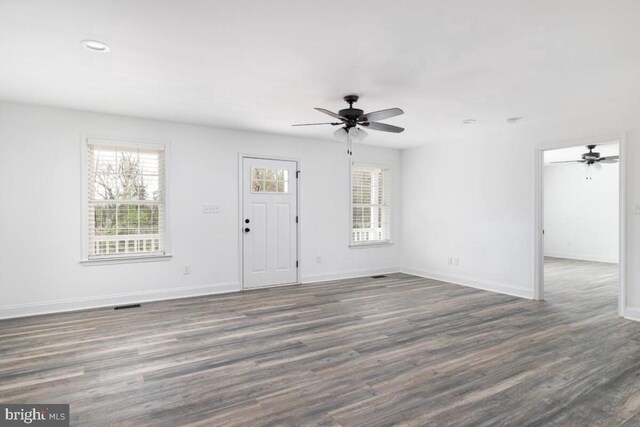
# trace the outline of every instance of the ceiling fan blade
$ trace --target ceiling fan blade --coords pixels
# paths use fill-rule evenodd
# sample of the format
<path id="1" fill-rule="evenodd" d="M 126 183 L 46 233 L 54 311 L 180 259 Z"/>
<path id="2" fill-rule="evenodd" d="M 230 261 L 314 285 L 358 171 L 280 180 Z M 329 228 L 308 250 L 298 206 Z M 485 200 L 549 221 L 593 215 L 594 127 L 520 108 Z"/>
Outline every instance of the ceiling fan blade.
<path id="1" fill-rule="evenodd" d="M 605 163 L 614 163 L 618 162 L 619 158 L 619 156 L 608 156 L 606 157 L 602 157 L 597 160 L 598 162 Z"/>
<path id="2" fill-rule="evenodd" d="M 360 121 L 366 121 L 370 122 L 382 120 L 404 114 L 403 110 L 399 108 L 393 108 L 367 113 L 365 114 L 358 119 Z"/>
<path id="3" fill-rule="evenodd" d="M 404 128 L 387 124 L 375 122 L 365 122 L 360 124 L 360 125 L 365 127 L 369 129 L 388 132 L 396 133 L 400 133 L 404 131 Z"/>
<path id="4" fill-rule="evenodd" d="M 346 120 L 347 119 L 343 117 L 338 114 L 322 108 L 317 108 L 316 106 L 315 110 L 316 110 L 331 116 L 337 119 L 344 120 Z"/>
<path id="5" fill-rule="evenodd" d="M 587 161 L 583 160 L 571 160 L 569 161 L 562 161 L 548 162 L 551 164 L 556 164 L 573 163 L 584 163 Z"/>
<path id="6" fill-rule="evenodd" d="M 313 123 L 297 124 L 293 124 L 290 126 L 304 126 L 323 125 L 341 125 L 344 123 L 340 122 L 327 122 L 323 123 Z"/>

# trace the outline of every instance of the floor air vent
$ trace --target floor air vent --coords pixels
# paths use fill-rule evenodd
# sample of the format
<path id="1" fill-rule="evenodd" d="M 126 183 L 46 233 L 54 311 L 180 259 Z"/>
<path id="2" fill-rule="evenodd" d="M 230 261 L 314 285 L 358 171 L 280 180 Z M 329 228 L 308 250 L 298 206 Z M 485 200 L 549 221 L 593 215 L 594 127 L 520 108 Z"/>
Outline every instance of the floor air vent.
<path id="1" fill-rule="evenodd" d="M 388 277 L 385 275 L 373 275 L 375 276 L 371 276 L 371 278 L 376 279 Z"/>
<path id="2" fill-rule="evenodd" d="M 114 310 L 128 309 L 133 308 L 139 308 L 142 306 L 139 304 L 130 304 L 132 305 L 128 305 L 118 306 L 114 307 Z"/>

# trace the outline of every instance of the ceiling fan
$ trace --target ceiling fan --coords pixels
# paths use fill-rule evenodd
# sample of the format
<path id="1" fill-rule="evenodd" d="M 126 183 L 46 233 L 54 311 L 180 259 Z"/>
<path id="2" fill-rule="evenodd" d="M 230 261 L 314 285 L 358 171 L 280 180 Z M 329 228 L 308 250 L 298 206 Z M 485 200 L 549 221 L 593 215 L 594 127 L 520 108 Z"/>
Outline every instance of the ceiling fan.
<path id="1" fill-rule="evenodd" d="M 404 114 L 403 110 L 399 108 L 393 108 L 367 113 L 362 110 L 357 108 L 353 108 L 353 104 L 358 101 L 359 95 L 347 95 L 342 99 L 349 104 L 349 108 L 340 110 L 336 113 L 322 108 L 315 108 L 316 110 L 328 115 L 338 120 L 333 122 L 295 124 L 291 126 L 304 126 L 323 125 L 342 126 L 333 133 L 337 139 L 348 143 L 347 154 L 352 155 L 351 145 L 352 141 L 360 142 L 367 136 L 367 132 L 363 128 L 380 131 L 395 133 L 400 133 L 404 131 L 404 128 L 379 122 L 378 121 Z"/>
<path id="2" fill-rule="evenodd" d="M 551 163 L 584 163 L 588 165 L 592 165 L 600 163 L 617 163 L 619 159 L 619 156 L 612 156 L 600 157 L 600 153 L 592 151 L 596 148 L 596 145 L 587 145 L 586 148 L 589 149 L 589 152 L 582 154 L 581 159 L 577 160 L 562 161 L 550 162 Z"/>
<path id="3" fill-rule="evenodd" d="M 582 163 L 589 170 L 588 174 L 586 178 L 588 180 L 592 179 L 590 173 L 591 166 L 597 170 L 599 170 L 602 166 L 602 164 L 612 163 L 616 163 L 620 160 L 618 155 L 601 157 L 599 152 L 592 151 L 596 148 L 596 145 L 587 145 L 586 147 L 590 151 L 581 155 L 581 159 L 576 160 L 549 162 L 554 164 L 569 163 Z"/>

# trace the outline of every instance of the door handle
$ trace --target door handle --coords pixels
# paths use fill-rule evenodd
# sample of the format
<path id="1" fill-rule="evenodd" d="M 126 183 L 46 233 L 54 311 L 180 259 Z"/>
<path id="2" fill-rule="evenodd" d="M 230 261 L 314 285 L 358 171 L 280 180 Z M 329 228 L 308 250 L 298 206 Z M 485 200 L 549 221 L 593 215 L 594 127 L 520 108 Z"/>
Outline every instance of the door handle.
<path id="1" fill-rule="evenodd" d="M 247 233 L 250 231 L 250 228 L 246 227 L 245 229 L 244 227 L 244 232 Z"/>

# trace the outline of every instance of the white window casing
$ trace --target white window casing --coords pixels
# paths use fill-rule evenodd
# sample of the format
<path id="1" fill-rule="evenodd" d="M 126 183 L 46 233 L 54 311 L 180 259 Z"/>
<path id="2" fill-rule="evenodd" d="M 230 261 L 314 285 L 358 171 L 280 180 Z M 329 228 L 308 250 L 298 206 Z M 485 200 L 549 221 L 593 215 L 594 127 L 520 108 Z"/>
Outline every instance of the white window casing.
<path id="1" fill-rule="evenodd" d="M 83 247 L 82 260 L 88 262 L 98 261 L 141 260 L 156 258 L 166 258 L 168 253 L 166 198 L 166 144 L 140 143 L 89 138 L 84 140 L 83 155 Z"/>
<path id="2" fill-rule="evenodd" d="M 391 205 L 392 177 L 391 168 L 384 166 L 352 163 L 351 174 L 351 233 L 350 242 L 351 246 L 358 246 L 391 243 Z"/>

